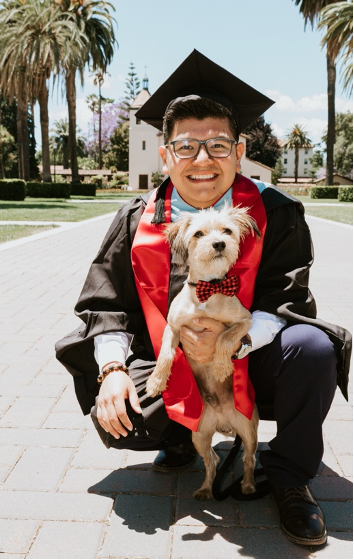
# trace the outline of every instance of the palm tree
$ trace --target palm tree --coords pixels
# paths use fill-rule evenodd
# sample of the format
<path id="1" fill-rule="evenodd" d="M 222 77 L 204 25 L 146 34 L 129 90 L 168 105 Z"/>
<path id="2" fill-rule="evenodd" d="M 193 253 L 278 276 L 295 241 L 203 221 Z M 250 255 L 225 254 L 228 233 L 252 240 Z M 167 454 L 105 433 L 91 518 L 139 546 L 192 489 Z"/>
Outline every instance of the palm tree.
<path id="1" fill-rule="evenodd" d="M 10 13 L 0 39 L 0 68 L 6 67 L 8 73 L 0 79 L 2 83 L 15 81 L 19 106 L 23 109 L 23 105 L 27 106 L 28 99 L 20 104 L 21 93 L 28 92 L 32 98 L 39 101 L 42 141 L 43 181 L 50 182 L 51 178 L 49 153 L 48 80 L 52 74 L 56 77 L 72 64 L 73 58 L 77 60 L 82 51 L 83 42 L 72 14 L 63 15 L 59 7 L 54 5 L 51 0 L 10 0 L 6 3 L 10 9 Z"/>
<path id="2" fill-rule="evenodd" d="M 108 65 L 113 60 L 114 48 L 117 42 L 115 37 L 113 25 L 114 20 L 110 13 L 110 10 L 115 11 L 114 6 L 109 2 L 102 0 L 56 0 L 64 13 L 72 13 L 75 17 L 79 29 L 85 35 L 87 42 L 86 48 L 82 50 L 80 65 L 73 64 L 66 74 L 66 93 L 68 106 L 69 122 L 69 132 L 70 154 L 72 174 L 72 182 L 79 182 L 75 133 L 76 131 L 76 89 L 75 82 L 76 70 L 79 69 L 82 84 L 84 66 L 89 65 L 92 71 L 100 71 L 105 74 Z"/>
<path id="3" fill-rule="evenodd" d="M 346 2 L 336 2 L 326 7 L 321 10 L 321 18 L 316 27 L 321 30 L 326 29 L 326 33 L 321 42 L 322 46 L 326 45 L 331 52 L 334 59 L 338 59 L 342 61 L 341 72 L 341 81 L 343 85 L 343 91 L 351 95 L 353 87 L 353 62 L 352 58 L 353 52 L 353 0 Z"/>
<path id="4" fill-rule="evenodd" d="M 53 128 L 51 131 L 52 134 L 49 139 L 50 145 L 53 151 L 57 152 L 63 159 L 63 168 L 68 170 L 69 166 L 69 124 L 67 119 L 61 119 L 53 123 Z"/>
<path id="5" fill-rule="evenodd" d="M 327 185 L 333 185 L 333 160 L 335 137 L 335 86 L 336 74 L 335 59 L 327 44 L 327 50 L 326 54 L 327 62 L 327 82 L 328 104 L 328 122 L 327 145 L 327 159 L 326 182 Z M 310 22 L 313 29 L 314 23 L 319 21 L 321 17 L 321 10 L 331 4 L 335 4 L 335 0 L 295 0 L 295 4 L 297 5 L 305 20 L 305 28 L 308 22 Z"/>
<path id="6" fill-rule="evenodd" d="M 16 17 L 14 13 L 20 2 L 13 1 L 9 1 L 5 4 L 3 4 L 0 10 L 0 90 L 4 97 L 17 102 L 17 133 L 18 155 L 18 174 L 19 178 L 29 180 L 29 142 L 27 121 L 28 91 L 25 85 L 25 71 L 22 62 L 22 54 L 17 51 L 16 53 L 11 50 L 12 40 L 12 26 Z"/>
<path id="7" fill-rule="evenodd" d="M 307 147 L 311 147 L 312 143 L 310 139 L 307 136 L 307 132 L 299 125 L 296 123 L 288 134 L 284 146 L 285 149 L 295 149 L 295 165 L 294 169 L 295 183 L 297 183 L 298 175 L 299 152 L 300 148 Z"/>

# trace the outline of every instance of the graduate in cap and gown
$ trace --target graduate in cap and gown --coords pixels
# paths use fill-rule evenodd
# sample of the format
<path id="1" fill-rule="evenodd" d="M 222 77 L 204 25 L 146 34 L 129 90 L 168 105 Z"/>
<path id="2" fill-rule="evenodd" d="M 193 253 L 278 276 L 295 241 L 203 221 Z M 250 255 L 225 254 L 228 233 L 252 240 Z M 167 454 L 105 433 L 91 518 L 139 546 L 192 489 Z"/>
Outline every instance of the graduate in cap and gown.
<path id="1" fill-rule="evenodd" d="M 164 236 L 164 224 L 177 219 L 181 211 L 197 212 L 204 207 L 222 208 L 226 204 L 247 206 L 262 233 L 260 242 L 250 236 L 243 241 L 236 267 L 240 282 L 239 300 L 252 314 L 252 326 L 245 339 L 234 341 L 234 407 L 250 418 L 256 402 L 261 418 L 277 421 L 277 434 L 260 454 L 260 461 L 268 478 L 279 511 L 281 527 L 286 536 L 297 544 L 323 544 L 327 537 L 324 516 L 306 486 L 316 474 L 323 454 L 322 426 L 338 384 L 346 399 L 351 343 L 347 330 L 317 319 L 315 302 L 308 285 L 313 256 L 311 238 L 301 202 L 271 185 L 248 179 L 239 173 L 244 147 L 238 140 L 241 132 L 273 104 L 271 100 L 198 52 L 194 50 L 135 115 L 163 132 L 165 145 L 159 148 L 167 179 L 156 190 L 134 198 L 120 208 L 93 262 L 75 309 L 83 324 L 56 344 L 57 358 L 73 376 L 76 394 L 84 414 L 90 414 L 106 447 L 159 451 L 152 468 L 166 472 L 186 468 L 195 462 L 196 453 L 191 442 L 191 431 L 197 431 L 204 405 L 184 354 L 188 352 L 199 363 L 211 362 L 217 337 L 226 327 L 210 319 L 200 319 L 198 326 L 205 329 L 197 333 L 183 326 L 181 341 L 166 392 L 153 398 L 146 394 L 146 382 L 155 365 L 170 303 L 183 286 L 188 271 L 173 256 Z"/>

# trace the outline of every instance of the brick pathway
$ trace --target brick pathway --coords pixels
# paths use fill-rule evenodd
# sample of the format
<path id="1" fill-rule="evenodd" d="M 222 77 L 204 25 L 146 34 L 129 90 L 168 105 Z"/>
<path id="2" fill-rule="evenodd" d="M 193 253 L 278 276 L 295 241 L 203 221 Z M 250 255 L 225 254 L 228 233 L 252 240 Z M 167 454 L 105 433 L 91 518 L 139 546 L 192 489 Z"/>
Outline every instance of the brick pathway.
<path id="1" fill-rule="evenodd" d="M 89 266 L 112 218 L 102 217 L 66 230 L 46 232 L 35 239 L 14 243 L 0 251 L 1 274 L 0 359 L 0 551 L 3 558 L 240 558 L 352 558 L 352 503 L 351 407 L 338 392 L 325 425 L 325 453 L 320 472 L 311 486 L 326 513 L 330 537 L 327 547 L 315 551 L 289 543 L 279 531 L 276 510 L 269 497 L 253 503 L 233 501 L 199 503 L 190 496 L 203 477 L 201 460 L 189 471 L 179 475 L 154 473 L 150 467 L 155 454 L 108 450 L 102 446 L 89 418 L 82 416 L 75 398 L 71 378 L 54 358 L 54 342 L 77 326 L 77 321 L 72 312 Z M 351 329 L 352 228 L 309 217 L 317 259 L 311 277 L 312 288 L 318 302 L 320 316 Z M 259 435 L 260 447 L 264 447 L 274 432 L 274 422 L 261 422 Z M 231 445 L 220 438 L 214 441 L 221 453 Z"/>

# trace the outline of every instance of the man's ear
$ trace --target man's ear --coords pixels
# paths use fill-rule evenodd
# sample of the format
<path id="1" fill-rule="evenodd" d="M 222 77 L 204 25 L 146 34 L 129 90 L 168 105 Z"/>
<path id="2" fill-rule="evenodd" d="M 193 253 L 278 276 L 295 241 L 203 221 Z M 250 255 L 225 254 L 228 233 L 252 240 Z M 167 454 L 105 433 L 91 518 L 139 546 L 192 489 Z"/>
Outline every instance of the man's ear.
<path id="1" fill-rule="evenodd" d="M 169 175 L 169 169 L 167 163 L 167 150 L 164 146 L 160 146 L 159 149 L 159 154 L 163 162 L 163 171 L 165 175 Z"/>
<path id="2" fill-rule="evenodd" d="M 176 221 L 170 223 L 165 226 L 165 234 L 173 252 L 177 258 L 174 262 L 178 264 L 185 264 L 188 257 L 188 247 L 185 241 L 185 234 L 188 227 L 190 223 L 190 216 L 183 216 Z"/>

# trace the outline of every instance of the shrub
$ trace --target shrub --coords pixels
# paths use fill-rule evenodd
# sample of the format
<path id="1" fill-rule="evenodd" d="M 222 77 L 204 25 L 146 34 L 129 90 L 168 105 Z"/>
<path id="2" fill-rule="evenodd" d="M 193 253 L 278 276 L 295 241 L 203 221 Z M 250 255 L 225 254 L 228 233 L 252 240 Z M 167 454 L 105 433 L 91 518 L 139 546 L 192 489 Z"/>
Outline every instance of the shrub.
<path id="1" fill-rule="evenodd" d="M 67 183 L 51 183 L 31 182 L 27 182 L 27 194 L 29 197 L 40 198 L 70 198 L 71 190 L 71 185 Z"/>
<path id="2" fill-rule="evenodd" d="M 112 177 L 112 180 L 116 180 L 118 181 L 129 178 L 128 177 L 128 174 L 125 172 L 115 172 Z"/>
<path id="3" fill-rule="evenodd" d="M 23 201 L 26 196 L 26 185 L 25 181 L 21 180 L 16 180 L 12 179 L 6 180 L 0 180 L 0 200 Z"/>
<path id="4" fill-rule="evenodd" d="M 96 196 L 96 185 L 93 183 L 72 183 L 71 186 L 71 195 L 92 196 Z"/>
<path id="5" fill-rule="evenodd" d="M 338 194 L 338 200 L 342 202 L 353 202 L 353 186 L 342 186 L 344 187 L 339 187 Z"/>
<path id="6" fill-rule="evenodd" d="M 94 175 L 96 176 L 92 176 L 90 180 L 90 184 L 93 184 L 97 187 L 96 188 L 102 189 L 103 187 L 103 179 L 104 179 L 102 175 Z"/>
<path id="7" fill-rule="evenodd" d="M 311 190 L 311 198 L 316 199 L 326 198 L 333 199 L 337 199 L 338 197 L 338 187 L 336 186 L 324 186 L 322 187 L 312 187 Z"/>

